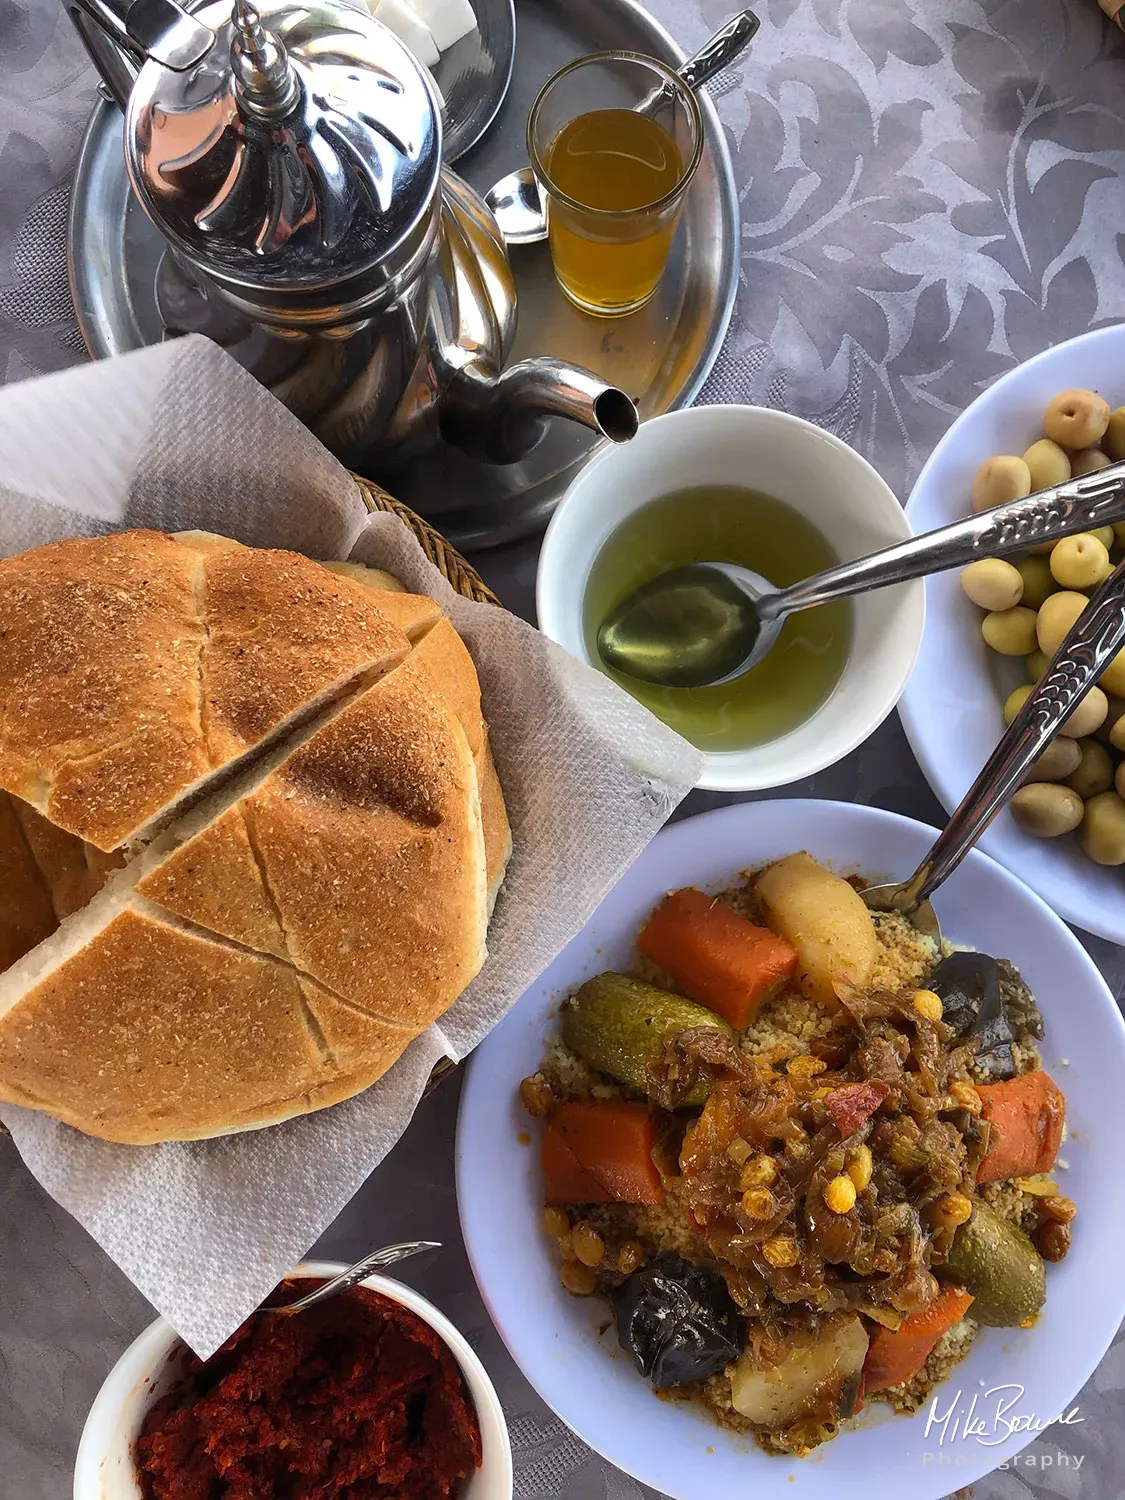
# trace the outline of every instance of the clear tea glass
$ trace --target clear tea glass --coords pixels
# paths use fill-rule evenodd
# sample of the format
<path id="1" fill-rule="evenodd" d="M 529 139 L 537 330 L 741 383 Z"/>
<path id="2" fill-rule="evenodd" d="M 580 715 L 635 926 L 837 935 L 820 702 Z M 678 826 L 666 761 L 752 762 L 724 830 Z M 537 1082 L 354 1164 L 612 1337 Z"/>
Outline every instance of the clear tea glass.
<path id="1" fill-rule="evenodd" d="M 546 203 L 549 241 L 556 276 L 567 297 L 583 310 L 601 316 L 620 316 L 642 307 L 653 294 L 665 270 L 683 204 L 703 151 L 703 123 L 693 92 L 676 73 L 658 61 L 632 52 L 605 52 L 578 59 L 555 74 L 542 88 L 528 119 L 528 153 Z"/>

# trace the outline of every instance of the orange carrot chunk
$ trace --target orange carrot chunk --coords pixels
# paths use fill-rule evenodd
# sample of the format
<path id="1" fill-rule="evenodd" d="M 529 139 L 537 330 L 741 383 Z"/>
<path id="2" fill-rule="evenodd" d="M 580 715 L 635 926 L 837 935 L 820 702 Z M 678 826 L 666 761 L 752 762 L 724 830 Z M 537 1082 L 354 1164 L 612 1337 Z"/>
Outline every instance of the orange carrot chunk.
<path id="1" fill-rule="evenodd" d="M 983 1116 L 991 1125 L 989 1149 L 978 1170 L 977 1181 L 981 1184 L 1002 1181 L 1014 1176 L 1030 1176 L 1049 1171 L 1054 1163 L 1062 1140 L 1066 1103 L 1064 1095 L 1045 1071 L 1039 1069 L 1006 1081 L 977 1086 L 983 1107 Z"/>
<path id="2" fill-rule="evenodd" d="M 643 1104 L 625 1101 L 595 1101 L 565 1103 L 556 1108 L 544 1132 L 542 1150 L 547 1201 L 553 1205 L 595 1202 L 659 1203 L 665 1199 L 665 1188 L 651 1154 L 656 1140 L 656 1121 Z"/>
<path id="3" fill-rule="evenodd" d="M 667 896 L 636 939 L 639 952 L 666 971 L 689 996 L 717 1013 L 737 1029 L 749 1025 L 760 1006 L 777 992 L 795 972 L 799 954 L 787 941 L 739 916 L 698 889 L 686 887 Z"/>
<path id="4" fill-rule="evenodd" d="M 863 1390 L 868 1393 L 900 1385 L 912 1379 L 922 1368 L 941 1336 L 962 1319 L 974 1298 L 957 1286 L 944 1287 L 927 1308 L 904 1319 L 896 1331 L 879 1327 L 871 1339 L 863 1369 Z"/>

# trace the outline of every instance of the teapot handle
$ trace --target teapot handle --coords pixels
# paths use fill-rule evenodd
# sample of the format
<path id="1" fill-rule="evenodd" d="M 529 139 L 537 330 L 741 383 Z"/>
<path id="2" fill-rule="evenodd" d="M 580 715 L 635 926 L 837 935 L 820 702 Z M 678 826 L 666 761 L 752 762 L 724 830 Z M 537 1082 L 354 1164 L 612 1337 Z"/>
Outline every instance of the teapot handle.
<path id="1" fill-rule="evenodd" d="M 148 57 L 175 71 L 185 71 L 199 63 L 214 43 L 214 33 L 171 0 L 63 0 L 70 18 L 111 97 L 124 109 L 141 62 Z"/>

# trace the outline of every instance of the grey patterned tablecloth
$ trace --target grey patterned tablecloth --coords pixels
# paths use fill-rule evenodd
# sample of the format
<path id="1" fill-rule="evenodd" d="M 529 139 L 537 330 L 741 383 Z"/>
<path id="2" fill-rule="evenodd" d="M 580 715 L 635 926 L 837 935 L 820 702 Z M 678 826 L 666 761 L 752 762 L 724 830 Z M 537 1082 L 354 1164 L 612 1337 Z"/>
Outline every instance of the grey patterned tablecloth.
<path id="1" fill-rule="evenodd" d="M 720 82 L 720 108 L 731 139 L 743 213 L 742 285 L 733 328 L 705 398 L 782 406 L 829 427 L 870 457 L 901 495 L 950 419 L 988 380 L 1042 348 L 1100 323 L 1125 318 L 1125 41 L 1087 0 L 757 0 L 765 24 L 745 67 Z M 83 1417 L 109 1365 L 149 1319 L 151 1310 L 77 1225 L 39 1190 L 5 1140 L 0 1161 L 0 1500 L 64 1500 Z M 56 0 L 0 0 L 0 378 L 12 381 L 59 368 L 83 356 L 67 293 L 64 253 L 68 184 L 94 88 L 89 68 Z M 428 1099 L 402 1143 L 323 1239 L 323 1253 L 350 1260 L 380 1241 L 426 1235 L 450 1247 L 406 1276 L 440 1305 L 476 1342 L 504 1398 L 515 1448 L 518 1500 L 632 1500 L 650 1493 L 591 1454 L 537 1400 L 503 1350 L 478 1298 L 459 1242 L 451 1165 L 457 1082 Z M 1078 1401 L 1083 1423 L 1046 1432 L 1008 1469 L 974 1486 L 975 1500 L 1010 1500 L 1029 1495 L 1102 1500 L 1125 1496 L 1125 1342 L 1118 1341 Z M 933 822 L 941 817 L 894 720 L 844 763 L 791 791 L 872 803 Z M 478 558 L 483 574 L 512 609 L 531 614 L 535 552 L 531 543 Z M 733 0 L 652 0 L 652 7 L 684 44 L 696 45 L 734 9 Z M 1119 997 L 1125 980 L 1125 954 L 1093 939 L 1087 944 Z M 698 792 L 687 803 L 689 813 L 728 799 Z"/>

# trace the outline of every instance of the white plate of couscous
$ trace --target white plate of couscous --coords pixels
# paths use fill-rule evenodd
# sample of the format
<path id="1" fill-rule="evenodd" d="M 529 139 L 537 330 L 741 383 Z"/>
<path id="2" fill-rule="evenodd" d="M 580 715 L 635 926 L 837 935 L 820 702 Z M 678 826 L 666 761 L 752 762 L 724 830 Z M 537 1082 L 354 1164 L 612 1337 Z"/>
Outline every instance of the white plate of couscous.
<path id="1" fill-rule="evenodd" d="M 1115 1251 L 1125 1230 L 1125 1203 L 1115 1191 L 1117 1142 L 1125 1135 L 1125 1027 L 1105 983 L 1073 935 L 1044 902 L 987 856 L 973 852 L 935 898 L 946 945 L 941 952 L 898 918 L 872 918 L 856 887 L 911 872 L 934 838 L 926 826 L 869 807 L 813 801 L 773 801 L 732 806 L 675 824 L 655 839 L 571 944 L 474 1054 L 463 1091 L 457 1143 L 458 1195 L 465 1242 L 484 1301 L 516 1361 L 542 1398 L 594 1449 L 640 1481 L 678 1500 L 787 1496 L 937 1499 L 1006 1463 L 1050 1420 L 1071 1409 L 1125 1314 L 1125 1272 Z"/>
<path id="2" fill-rule="evenodd" d="M 1036 676 L 1074 618 L 1094 585 L 1102 541 L 1109 543 L 1109 564 L 1125 555 L 1122 540 L 1107 529 L 1103 541 L 1072 538 L 1055 551 L 1009 560 L 1023 576 L 1022 586 L 1006 559 L 978 603 L 968 596 L 961 575 L 946 572 L 926 580 L 926 623 L 922 645 L 899 710 L 912 749 L 933 790 L 948 811 L 957 806 L 1004 731 L 1005 705 Z M 914 487 L 906 511 L 915 534 L 940 527 L 1009 497 L 1054 484 L 1125 455 L 1125 421 L 1116 413 L 1125 403 L 1125 324 L 1088 333 L 1047 350 L 1000 378 L 967 407 L 938 444 Z M 1117 771 L 1125 752 L 1125 661 L 1122 657 L 1081 709 L 1090 722 L 1056 741 L 1038 787 L 1018 795 L 980 839 L 980 848 L 1016 872 L 1067 921 L 1119 944 L 1125 940 L 1125 771 Z M 1004 595 L 1004 575 L 1014 586 Z"/>

